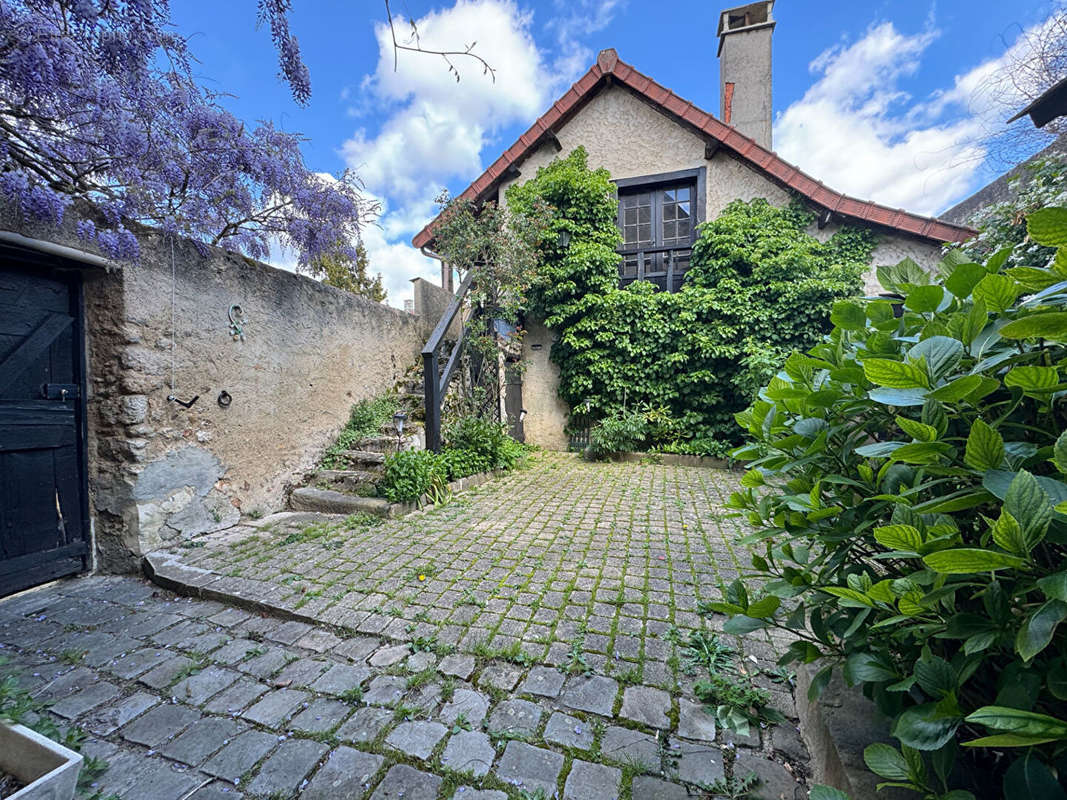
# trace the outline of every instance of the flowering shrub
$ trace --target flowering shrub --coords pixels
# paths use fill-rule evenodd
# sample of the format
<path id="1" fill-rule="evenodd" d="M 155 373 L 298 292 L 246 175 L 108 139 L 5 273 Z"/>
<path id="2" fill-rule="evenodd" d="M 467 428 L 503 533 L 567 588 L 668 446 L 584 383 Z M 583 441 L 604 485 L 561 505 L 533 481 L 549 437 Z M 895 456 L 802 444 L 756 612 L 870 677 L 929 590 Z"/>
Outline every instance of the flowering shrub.
<path id="1" fill-rule="evenodd" d="M 724 629 L 735 634 L 776 626 L 797 635 L 782 662 L 824 662 L 813 683 L 813 693 L 825 686 L 833 669 L 864 690 L 892 720 L 892 732 L 901 748 L 873 744 L 866 752 L 867 765 L 891 784 L 947 800 L 992 796 L 1022 797 L 1063 798 L 1061 758 L 1067 748 L 1067 604 L 1067 414 L 1067 249 L 1060 249 L 1048 266 L 1006 267 L 1013 250 L 1006 247 L 980 265 L 951 252 L 933 281 L 909 264 L 878 271 L 884 286 L 903 297 L 902 308 L 884 300 L 835 303 L 830 336 L 804 353 L 794 352 L 738 421 L 754 441 L 734 454 L 752 462 L 730 504 L 759 529 L 747 539 L 755 548 L 751 588 L 737 582 L 711 609 L 731 616 Z M 1027 221 L 1030 241 L 1052 249 L 1067 246 L 1067 208 L 1036 211 Z"/>
<path id="2" fill-rule="evenodd" d="M 0 196 L 29 218 L 59 224 L 73 200 L 89 201 L 100 210 L 99 219 L 79 222 L 77 232 L 116 259 L 135 260 L 140 246 L 126 223 L 134 221 L 264 258 L 274 237 L 298 250 L 300 266 L 309 267 L 323 254 L 338 253 L 354 260 L 361 220 L 374 209 L 361 198 L 354 176 L 323 177 L 308 170 L 299 151 L 300 137 L 263 123 L 251 128 L 220 106 L 215 95 L 194 82 L 187 42 L 172 29 L 166 0 L 123 0 L 103 3 L 90 0 L 0 0 Z M 311 88 L 295 40 L 287 31 L 288 0 L 263 0 L 259 10 L 279 51 L 282 72 L 299 103 L 306 101 Z"/>

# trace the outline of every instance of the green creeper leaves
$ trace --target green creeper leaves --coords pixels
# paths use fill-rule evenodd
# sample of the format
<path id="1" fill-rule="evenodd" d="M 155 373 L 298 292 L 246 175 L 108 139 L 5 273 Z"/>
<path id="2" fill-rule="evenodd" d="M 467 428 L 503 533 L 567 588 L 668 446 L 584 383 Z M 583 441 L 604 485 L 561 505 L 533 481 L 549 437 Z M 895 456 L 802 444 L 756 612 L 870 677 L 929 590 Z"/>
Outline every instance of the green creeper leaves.
<path id="1" fill-rule="evenodd" d="M 1037 243 L 1053 247 L 1060 247 L 1067 244 L 1067 208 L 1054 208 L 1050 207 L 1037 210 L 1027 216 L 1027 231 L 1030 237 Z"/>
<path id="2" fill-rule="evenodd" d="M 925 371 L 915 365 L 886 359 L 874 358 L 863 361 L 863 367 L 864 373 L 867 379 L 879 386 L 902 389 L 921 387 L 929 387 L 929 379 Z"/>
<path id="3" fill-rule="evenodd" d="M 1067 339 L 1067 312 L 1049 312 L 1029 315 L 1008 323 L 1000 329 L 1000 335 L 1005 338 L 1012 339 L 1044 338 L 1060 341 Z"/>
<path id="4" fill-rule="evenodd" d="M 964 458 L 964 462 L 975 470 L 982 471 L 999 468 L 1003 463 L 1005 452 L 1003 439 L 1000 434 L 981 419 L 977 419 L 973 424 L 967 440 Z"/>
<path id="5" fill-rule="evenodd" d="M 960 548 L 939 551 L 925 556 L 922 561 L 936 572 L 943 574 L 966 574 L 992 571 L 1012 567 L 1020 567 L 1025 562 L 1021 558 L 993 551 L 973 548 Z"/>

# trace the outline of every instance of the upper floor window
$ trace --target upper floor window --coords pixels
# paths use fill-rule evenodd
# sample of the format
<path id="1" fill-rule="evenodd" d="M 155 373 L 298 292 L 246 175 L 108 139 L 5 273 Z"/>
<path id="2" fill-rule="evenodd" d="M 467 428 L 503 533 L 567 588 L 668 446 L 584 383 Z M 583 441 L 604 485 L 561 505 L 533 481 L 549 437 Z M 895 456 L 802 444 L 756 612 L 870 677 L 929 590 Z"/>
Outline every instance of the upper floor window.
<path id="1" fill-rule="evenodd" d="M 619 181 L 619 226 L 623 236 L 620 252 L 623 257 L 620 266 L 620 285 L 624 286 L 636 280 L 646 280 L 667 291 L 677 291 L 689 266 L 691 249 L 697 224 L 703 220 L 703 170 L 694 170 L 681 173 Z"/>

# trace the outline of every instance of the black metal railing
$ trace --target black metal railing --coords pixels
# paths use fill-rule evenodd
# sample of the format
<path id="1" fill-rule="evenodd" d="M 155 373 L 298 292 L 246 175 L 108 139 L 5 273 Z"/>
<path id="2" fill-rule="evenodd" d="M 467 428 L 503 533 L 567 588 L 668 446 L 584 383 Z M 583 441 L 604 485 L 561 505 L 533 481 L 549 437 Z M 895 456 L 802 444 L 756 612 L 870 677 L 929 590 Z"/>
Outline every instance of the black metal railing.
<path id="1" fill-rule="evenodd" d="M 435 328 L 422 351 L 424 374 L 424 392 L 426 436 L 426 448 L 438 453 L 442 446 L 441 429 L 442 405 L 451 379 L 462 358 L 466 337 L 466 325 L 461 324 L 461 330 L 442 371 L 440 366 L 439 351 L 448 331 L 463 307 L 464 300 L 472 287 L 473 270 L 468 272 Z"/>

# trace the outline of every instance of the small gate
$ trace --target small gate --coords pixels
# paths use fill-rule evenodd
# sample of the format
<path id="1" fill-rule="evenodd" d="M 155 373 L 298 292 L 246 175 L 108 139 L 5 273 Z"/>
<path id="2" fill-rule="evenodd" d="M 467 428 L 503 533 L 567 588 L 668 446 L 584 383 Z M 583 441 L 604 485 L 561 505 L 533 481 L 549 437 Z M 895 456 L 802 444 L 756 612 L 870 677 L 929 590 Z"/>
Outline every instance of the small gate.
<path id="1" fill-rule="evenodd" d="M 0 597 L 66 575 L 86 570 L 89 557 L 89 523 L 86 486 L 85 377 L 80 273 L 52 268 L 16 250 L 0 249 Z"/>

